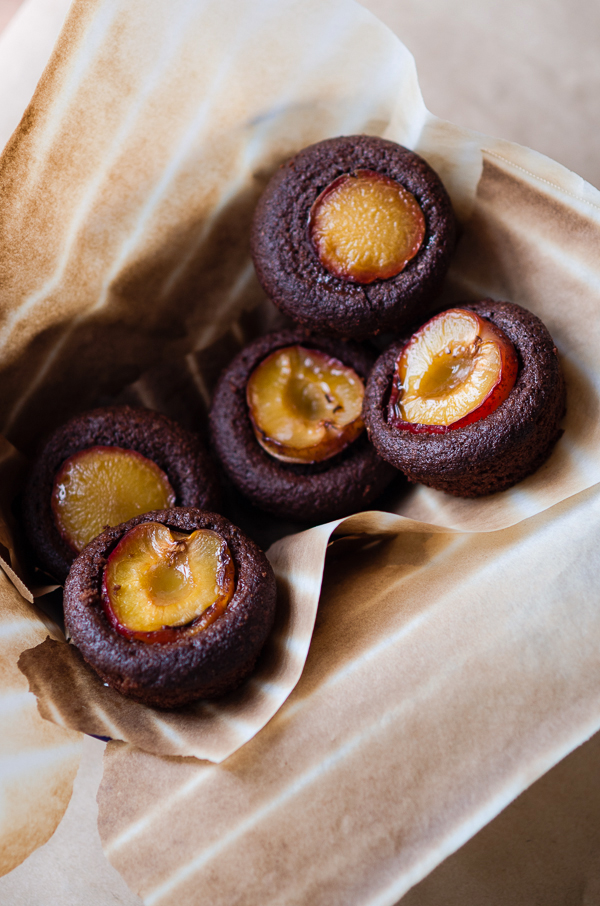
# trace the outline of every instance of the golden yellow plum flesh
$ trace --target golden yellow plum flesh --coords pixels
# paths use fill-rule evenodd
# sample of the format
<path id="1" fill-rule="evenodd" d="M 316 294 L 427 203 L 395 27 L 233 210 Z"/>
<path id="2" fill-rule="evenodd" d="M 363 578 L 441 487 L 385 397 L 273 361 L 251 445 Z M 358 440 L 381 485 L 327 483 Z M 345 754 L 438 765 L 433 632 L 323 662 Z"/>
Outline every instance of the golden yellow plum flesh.
<path id="1" fill-rule="evenodd" d="M 259 364 L 250 376 L 246 394 L 250 417 L 257 440 L 266 452 L 283 462 L 294 463 L 313 463 L 328 459 L 340 452 L 357 438 L 364 428 L 361 415 L 364 392 L 364 381 L 354 370 L 335 358 L 321 351 L 297 345 L 276 350 Z"/>
<path id="2" fill-rule="evenodd" d="M 177 497 L 166 475 L 154 462 L 135 451 L 111 446 L 96 446 L 79 451 L 64 462 L 54 480 L 51 502 L 55 523 L 61 535 L 74 551 L 78 553 L 107 526 L 114 526 L 147 512 L 174 506 Z"/>
<path id="3" fill-rule="evenodd" d="M 451 428 L 464 427 L 490 414 L 508 398 L 518 374 L 517 354 L 509 338 L 496 325 L 465 309 L 451 309 L 434 317 L 419 329 L 404 347 L 398 359 L 389 404 L 388 421 L 396 427 L 433 433 Z"/>
<path id="4" fill-rule="evenodd" d="M 228 546 L 220 534 L 208 529 L 200 529 L 188 534 L 173 531 L 162 523 L 144 522 L 127 532 L 108 558 L 103 580 L 103 603 L 105 612 L 113 627 L 123 635 L 151 643 L 175 641 L 185 627 L 187 635 L 202 630 L 222 613 L 233 596 L 235 585 L 235 570 Z"/>
<path id="5" fill-rule="evenodd" d="M 309 229 L 313 245 L 323 266 L 336 277 L 363 284 L 390 278 L 400 273 L 417 253 L 424 240 L 426 228 L 423 212 L 414 195 L 394 179 L 372 170 L 358 170 L 337 178 L 319 195 L 311 209 Z"/>

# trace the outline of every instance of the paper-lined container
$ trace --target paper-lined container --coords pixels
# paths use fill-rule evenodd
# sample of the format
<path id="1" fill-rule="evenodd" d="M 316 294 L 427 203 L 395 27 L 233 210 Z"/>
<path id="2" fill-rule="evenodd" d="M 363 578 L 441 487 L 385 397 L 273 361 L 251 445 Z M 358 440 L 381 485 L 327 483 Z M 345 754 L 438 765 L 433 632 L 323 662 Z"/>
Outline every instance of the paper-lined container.
<path id="1" fill-rule="evenodd" d="M 568 379 L 568 409 L 564 435 L 546 466 L 517 488 L 482 501 L 459 501 L 421 487 L 385 505 L 396 512 L 360 514 L 338 526 L 341 533 L 374 536 L 345 559 L 336 591 L 327 586 L 308 664 L 292 699 L 278 710 L 300 676 L 309 643 L 332 524 L 282 540 L 269 552 L 289 602 L 273 647 L 297 650 L 292 669 L 268 654 L 264 663 L 285 673 L 258 678 L 230 702 L 187 712 L 185 727 L 100 689 L 71 649 L 49 641 L 20 659 L 45 716 L 75 729 L 129 740 L 140 748 L 111 745 L 100 817 L 107 855 L 148 903 L 190 903 L 200 881 L 214 902 L 391 903 L 552 764 L 600 726 L 600 706 L 593 681 L 600 628 L 585 592 L 597 565 L 598 383 L 596 303 L 600 274 L 594 251 L 600 234 L 599 194 L 577 177 L 536 153 L 459 129 L 428 114 L 420 96 L 412 58 L 401 44 L 363 9 L 349 2 L 223 2 L 76 2 L 31 106 L 0 161 L 0 296 L 2 300 L 0 412 L 6 437 L 27 454 L 39 433 L 84 407 L 128 395 L 180 415 L 183 397 L 200 426 L 220 350 L 240 338 L 253 306 L 265 311 L 248 255 L 248 225 L 257 196 L 278 163 L 303 146 L 327 136 L 360 132 L 384 135 L 418 150 L 439 171 L 465 228 L 445 293 L 448 301 L 490 295 L 522 304 L 543 318 L 557 343 Z M 212 843 L 192 833 L 183 847 L 176 831 L 183 810 L 201 826 L 216 801 Z M 222 767 L 156 756 L 183 755 L 227 760 Z M 186 393 L 165 393 L 164 374 Z"/>

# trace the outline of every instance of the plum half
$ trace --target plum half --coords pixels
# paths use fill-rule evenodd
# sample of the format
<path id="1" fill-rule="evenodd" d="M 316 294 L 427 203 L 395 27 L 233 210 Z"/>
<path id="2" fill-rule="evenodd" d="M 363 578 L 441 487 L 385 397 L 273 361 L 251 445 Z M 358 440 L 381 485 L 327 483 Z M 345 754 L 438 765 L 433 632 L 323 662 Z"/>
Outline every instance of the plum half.
<path id="1" fill-rule="evenodd" d="M 337 177 L 318 197 L 311 208 L 309 224 L 310 236 L 320 261 L 329 272 L 340 278 L 363 284 L 390 278 L 400 273 L 419 250 L 425 237 L 426 227 L 423 212 L 413 194 L 397 181 L 381 173 L 368 169 L 360 169 Z"/>
<path id="2" fill-rule="evenodd" d="M 518 359 L 514 346 L 502 330 L 490 322 L 471 311 L 456 308 L 447 310 L 431 319 L 414 334 L 398 356 L 389 402 L 388 423 L 399 429 L 427 433 L 440 433 L 466 426 L 492 413 L 509 397 L 518 373 Z"/>
<path id="3" fill-rule="evenodd" d="M 175 493 L 165 473 L 152 461 L 133 450 L 126 450 L 118 447 L 94 446 L 76 453 L 65 461 L 55 477 L 51 501 L 54 518 L 60 534 L 77 554 L 107 526 L 117 525 L 145 512 L 175 505 Z"/>
<path id="4" fill-rule="evenodd" d="M 357 438 L 364 429 L 361 413 L 364 394 L 364 382 L 355 370 L 327 353 L 297 345 L 291 345 L 277 350 L 268 356 L 254 369 L 248 381 L 246 395 L 250 417 L 257 440 L 265 451 L 280 461 L 290 463 L 312 463 L 324 461 L 338 454 Z"/>
<path id="5" fill-rule="evenodd" d="M 201 631 L 223 613 L 233 594 L 235 586 L 235 570 L 228 546 L 220 534 L 208 529 L 199 529 L 189 534 L 173 531 L 162 523 L 144 522 L 127 532 L 109 556 L 104 574 L 102 593 L 104 610 L 112 626 L 124 636 L 151 643 L 165 643 Z"/>

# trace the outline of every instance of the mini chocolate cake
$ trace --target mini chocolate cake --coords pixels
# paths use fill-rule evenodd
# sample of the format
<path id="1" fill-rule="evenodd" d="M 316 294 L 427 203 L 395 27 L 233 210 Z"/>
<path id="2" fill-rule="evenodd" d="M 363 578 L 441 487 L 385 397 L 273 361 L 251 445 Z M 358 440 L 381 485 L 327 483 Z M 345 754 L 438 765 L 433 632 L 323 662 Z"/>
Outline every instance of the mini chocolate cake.
<path id="1" fill-rule="evenodd" d="M 379 457 L 369 442 L 365 430 L 344 449 L 333 457 L 320 462 L 297 464 L 277 460 L 258 443 L 251 421 L 246 397 L 249 378 L 258 365 L 278 349 L 298 344 L 333 357 L 352 369 L 365 380 L 375 359 L 370 351 L 354 343 L 313 335 L 301 327 L 261 337 L 244 349 L 221 375 L 210 412 L 210 427 L 213 444 L 227 474 L 233 483 L 253 504 L 266 511 L 287 519 L 309 522 L 326 521 L 344 516 L 364 507 L 374 500 L 398 473 Z"/>
<path id="2" fill-rule="evenodd" d="M 64 580 L 78 551 L 68 541 L 58 527 L 53 508 L 53 496 L 56 478 L 65 462 L 82 451 L 97 448 L 119 449 L 140 454 L 161 470 L 172 489 L 173 504 L 208 509 L 218 509 L 220 502 L 219 486 L 214 465 L 198 438 L 162 414 L 147 409 L 118 406 L 97 409 L 77 416 L 53 432 L 44 445 L 35 461 L 25 489 L 22 512 L 26 532 L 34 552 L 41 566 L 60 581 Z"/>
<path id="3" fill-rule="evenodd" d="M 461 305 L 460 309 L 472 312 L 501 329 L 513 344 L 518 360 L 518 371 L 515 383 L 507 398 L 493 412 L 465 426 L 441 433 L 400 430 L 389 422 L 388 407 L 396 362 L 408 340 L 397 341 L 379 358 L 371 373 L 366 389 L 363 416 L 371 440 L 382 457 L 403 471 L 409 479 L 460 497 L 479 497 L 509 488 L 537 470 L 548 457 L 562 432 L 558 425 L 565 412 L 565 388 L 556 348 L 548 330 L 537 317 L 514 303 L 485 300 Z"/>
<path id="4" fill-rule="evenodd" d="M 145 704 L 161 708 L 175 708 L 200 698 L 214 698 L 238 686 L 251 672 L 273 624 L 276 598 L 276 586 L 273 571 L 263 552 L 235 526 L 221 516 L 191 508 L 175 508 L 145 514 L 119 526 L 108 529 L 91 542 L 73 563 L 64 588 L 64 610 L 67 635 L 102 679 L 123 694 Z M 217 534 L 227 544 L 235 570 L 235 588 L 226 608 L 213 622 L 194 634 L 186 634 L 184 626 L 174 641 L 152 643 L 123 635 L 112 626 L 106 615 L 103 600 L 104 573 L 111 554 L 127 533 L 144 523 L 159 523 L 178 533 L 191 533 L 199 529 L 206 529 Z"/>
<path id="5" fill-rule="evenodd" d="M 316 331 L 360 339 L 407 325 L 422 315 L 440 289 L 456 244 L 456 220 L 448 195 L 438 176 L 421 157 L 400 145 L 374 136 L 359 135 L 329 139 L 305 148 L 280 168 L 270 181 L 256 209 L 251 236 L 252 253 L 258 278 L 267 294 L 278 307 L 294 320 Z M 311 219 L 314 206 L 323 194 L 345 176 L 350 177 L 366 173 L 412 196 L 411 203 L 424 223 L 417 250 L 398 273 L 387 278 L 356 282 L 352 276 L 339 276 L 322 263 L 311 235 Z"/>

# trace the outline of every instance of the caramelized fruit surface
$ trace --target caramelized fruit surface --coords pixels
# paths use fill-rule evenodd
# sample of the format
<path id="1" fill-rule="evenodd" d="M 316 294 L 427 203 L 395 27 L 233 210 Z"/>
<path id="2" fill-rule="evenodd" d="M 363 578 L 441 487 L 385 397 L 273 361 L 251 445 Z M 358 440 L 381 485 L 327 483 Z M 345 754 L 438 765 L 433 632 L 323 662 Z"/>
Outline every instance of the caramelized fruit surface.
<path id="1" fill-rule="evenodd" d="M 235 585 L 235 570 L 229 549 L 223 538 L 213 530 L 199 529 L 188 535 L 173 531 L 163 524 L 146 521 L 125 534 L 108 559 L 103 581 L 103 603 L 106 615 L 115 629 L 124 635 L 148 642 L 170 642 L 181 636 L 181 627 L 188 635 L 202 630 L 222 613 L 233 596 Z"/>
<path id="2" fill-rule="evenodd" d="M 247 386 L 247 401 L 251 420 L 257 440 L 267 453 L 284 462 L 295 463 L 319 462 L 334 456 L 356 439 L 363 430 L 361 415 L 365 384 L 355 371 L 338 360 L 322 352 L 297 345 L 277 350 L 262 361 L 252 373 Z"/>
<path id="3" fill-rule="evenodd" d="M 371 170 L 358 170 L 335 179 L 319 196 L 311 208 L 309 229 L 312 241 L 320 261 L 327 270 L 340 278 L 364 284 L 393 277 L 402 271 L 410 260 L 416 255 L 424 240 L 426 227 L 423 213 L 415 197 L 399 183 L 384 175 Z"/>
<path id="4" fill-rule="evenodd" d="M 149 511 L 171 507 L 175 504 L 175 493 L 165 473 L 153 462 L 135 451 L 116 447 L 96 446 L 78 452 L 64 462 L 55 478 L 51 502 L 55 522 L 60 533 L 74 551 L 78 553 L 107 526 L 113 526 Z"/>
<path id="5" fill-rule="evenodd" d="M 434 317 L 416 332 L 403 349 L 398 359 L 389 404 L 388 421 L 399 428 L 433 433 L 465 426 L 490 414 L 507 399 L 517 377 L 518 361 L 513 345 L 505 334 L 490 322 L 465 309 L 451 309 Z"/>

